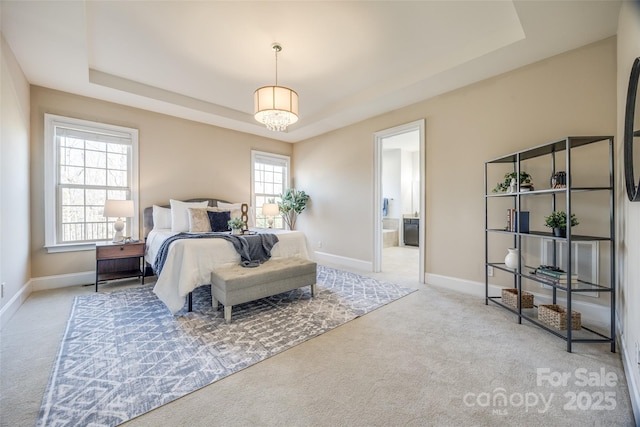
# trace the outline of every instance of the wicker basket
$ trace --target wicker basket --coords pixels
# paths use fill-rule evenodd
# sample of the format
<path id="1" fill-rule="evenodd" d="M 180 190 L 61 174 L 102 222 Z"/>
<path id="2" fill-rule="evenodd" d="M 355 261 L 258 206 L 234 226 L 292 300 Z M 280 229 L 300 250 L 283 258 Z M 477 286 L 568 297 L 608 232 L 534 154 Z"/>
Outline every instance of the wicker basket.
<path id="1" fill-rule="evenodd" d="M 563 306 L 552 304 L 550 305 L 540 305 L 538 308 L 538 316 L 539 320 L 552 327 L 559 330 L 567 330 L 567 309 Z M 581 329 L 581 313 L 572 310 L 571 316 L 572 330 L 577 330 Z"/>
<path id="2" fill-rule="evenodd" d="M 517 309 L 518 299 L 518 293 L 517 289 L 508 288 L 510 289 L 502 289 L 501 297 L 504 304 Z M 523 308 L 533 308 L 534 295 L 524 291 L 522 291 L 521 306 Z"/>

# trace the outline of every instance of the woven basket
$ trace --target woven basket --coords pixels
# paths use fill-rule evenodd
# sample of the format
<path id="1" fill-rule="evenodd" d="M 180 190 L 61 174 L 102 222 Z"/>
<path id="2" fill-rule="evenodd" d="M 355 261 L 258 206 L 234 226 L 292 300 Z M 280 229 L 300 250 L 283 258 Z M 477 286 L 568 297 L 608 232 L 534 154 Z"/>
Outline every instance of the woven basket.
<path id="1" fill-rule="evenodd" d="M 510 289 L 502 289 L 501 297 L 504 304 L 517 309 L 518 299 L 518 293 L 517 289 Z M 534 295 L 524 291 L 522 291 L 521 306 L 523 308 L 533 308 Z"/>
<path id="2" fill-rule="evenodd" d="M 540 305 L 538 308 L 538 316 L 539 320 L 552 327 L 559 330 L 567 330 L 567 309 L 563 306 L 552 304 L 550 305 Z M 581 329 L 581 313 L 572 310 L 571 316 L 572 330 L 577 330 Z"/>

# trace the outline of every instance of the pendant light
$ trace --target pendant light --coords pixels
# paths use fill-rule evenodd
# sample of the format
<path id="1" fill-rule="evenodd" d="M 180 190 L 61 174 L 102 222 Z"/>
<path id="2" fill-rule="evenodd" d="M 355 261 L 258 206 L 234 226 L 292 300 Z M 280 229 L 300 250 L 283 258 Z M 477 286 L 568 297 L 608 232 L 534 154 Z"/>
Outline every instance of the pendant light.
<path id="1" fill-rule="evenodd" d="M 292 124 L 297 122 L 298 118 L 298 94 L 291 89 L 282 86 L 278 86 L 278 76 L 277 63 L 278 53 L 282 50 L 282 46 L 278 43 L 273 43 L 272 48 L 275 53 L 275 85 L 262 87 L 256 90 L 254 94 L 254 103 L 255 119 L 259 122 L 264 124 L 269 130 L 276 131 L 286 131 L 287 127 Z"/>

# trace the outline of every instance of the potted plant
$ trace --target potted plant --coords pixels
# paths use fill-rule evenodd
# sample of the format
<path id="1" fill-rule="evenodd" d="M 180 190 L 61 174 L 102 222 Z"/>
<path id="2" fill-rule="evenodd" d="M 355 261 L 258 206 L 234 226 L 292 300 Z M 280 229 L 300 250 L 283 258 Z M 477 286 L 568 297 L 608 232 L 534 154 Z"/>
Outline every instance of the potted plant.
<path id="1" fill-rule="evenodd" d="M 288 189 L 282 194 L 280 194 L 280 200 L 278 203 L 279 211 L 290 230 L 294 230 L 296 222 L 297 216 L 306 208 L 309 197 L 305 192 L 293 189 Z"/>
<path id="2" fill-rule="evenodd" d="M 566 212 L 562 211 L 553 211 L 549 216 L 545 217 L 545 226 L 553 229 L 554 236 L 559 237 L 566 237 L 567 220 L 567 216 Z M 576 214 L 571 214 L 571 226 L 577 226 L 579 223 L 575 215 Z"/>
<path id="3" fill-rule="evenodd" d="M 492 190 L 494 193 L 503 192 L 509 190 L 512 180 L 515 180 L 518 176 L 516 172 L 511 172 L 504 175 L 504 181 L 501 182 L 495 185 L 497 186 Z M 533 189 L 532 176 L 526 172 L 522 171 L 520 173 L 520 184 L 522 190 L 524 188 L 532 190 Z"/>
<path id="4" fill-rule="evenodd" d="M 229 228 L 232 230 L 232 234 L 241 234 L 242 229 L 246 226 L 243 220 L 239 217 L 236 217 L 229 220 L 228 223 Z"/>

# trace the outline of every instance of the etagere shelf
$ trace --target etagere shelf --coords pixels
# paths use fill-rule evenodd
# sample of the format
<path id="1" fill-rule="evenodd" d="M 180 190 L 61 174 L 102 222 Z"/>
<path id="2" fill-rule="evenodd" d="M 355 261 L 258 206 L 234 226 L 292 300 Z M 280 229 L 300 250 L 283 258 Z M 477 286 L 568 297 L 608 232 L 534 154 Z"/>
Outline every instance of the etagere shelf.
<path id="1" fill-rule="evenodd" d="M 573 343 L 608 343 L 613 353 L 615 350 L 615 205 L 613 136 L 570 136 L 552 142 L 487 161 L 484 170 L 485 204 L 485 304 L 493 303 L 515 314 L 519 323 L 525 320 L 565 340 L 567 352 L 571 352 Z M 492 203 L 508 204 L 516 212 L 524 212 L 525 206 L 535 206 L 537 211 L 530 219 L 531 224 L 544 224 L 544 217 L 540 212 L 546 210 L 551 213 L 559 207 L 566 212 L 567 218 L 571 218 L 576 197 L 582 193 L 580 201 L 584 207 L 584 197 L 605 197 L 608 201 L 608 210 L 596 201 L 593 209 L 588 209 L 591 217 L 597 208 L 608 211 L 608 215 L 595 215 L 603 222 L 596 232 L 581 226 L 580 231 L 587 234 L 577 234 L 571 225 L 571 221 L 567 221 L 566 237 L 557 237 L 553 233 L 526 229 L 518 218 L 513 227 L 516 231 L 494 226 L 505 217 L 497 219 Z M 560 258 L 565 260 L 564 270 L 569 278 L 575 270 L 572 254 L 574 242 L 607 242 L 608 249 L 608 271 L 589 280 L 579 277 L 566 283 L 555 283 L 540 279 L 531 273 L 540 265 L 527 265 L 526 254 L 535 260 L 524 248 L 537 244 L 534 240 L 540 241 L 540 247 L 548 241 L 551 245 L 550 256 L 554 266 L 559 266 Z M 590 326 L 589 318 L 582 314 L 582 321 L 573 323 L 571 314 L 566 316 L 566 329 L 559 329 L 537 318 L 539 305 L 528 308 L 522 307 L 523 291 L 543 286 L 550 290 L 550 296 L 542 294 L 543 299 L 550 298 L 552 304 L 563 306 L 569 314 L 575 310 L 574 294 L 609 295 L 607 308 L 610 315 L 610 324 L 606 329 Z M 515 172 L 517 177 L 532 161 L 539 168 L 541 163 L 548 172 L 547 176 L 534 177 L 534 184 L 544 188 L 530 189 L 517 182 L 513 192 L 492 193 L 488 176 L 496 176 L 495 168 Z M 595 147 L 607 143 L 609 148 L 601 147 L 608 155 L 597 156 L 603 172 L 608 168 L 608 180 L 604 179 L 599 185 L 573 186 L 572 181 L 582 181 L 572 174 L 572 166 L 577 170 L 580 161 L 585 159 L 578 151 L 587 146 Z M 516 307 L 506 304 L 501 295 L 490 295 L 489 269 L 507 274 L 506 284 L 499 287 L 517 290 Z M 492 236 L 502 236 L 502 240 L 509 240 L 518 255 L 517 268 L 508 268 L 504 260 L 495 261 L 496 257 L 506 254 L 508 247 L 498 247 Z M 561 171 L 566 172 L 566 182 L 563 188 L 551 188 L 550 177 Z M 572 164 L 573 157 L 577 157 L 576 164 Z M 607 251 L 598 245 L 598 251 Z"/>

